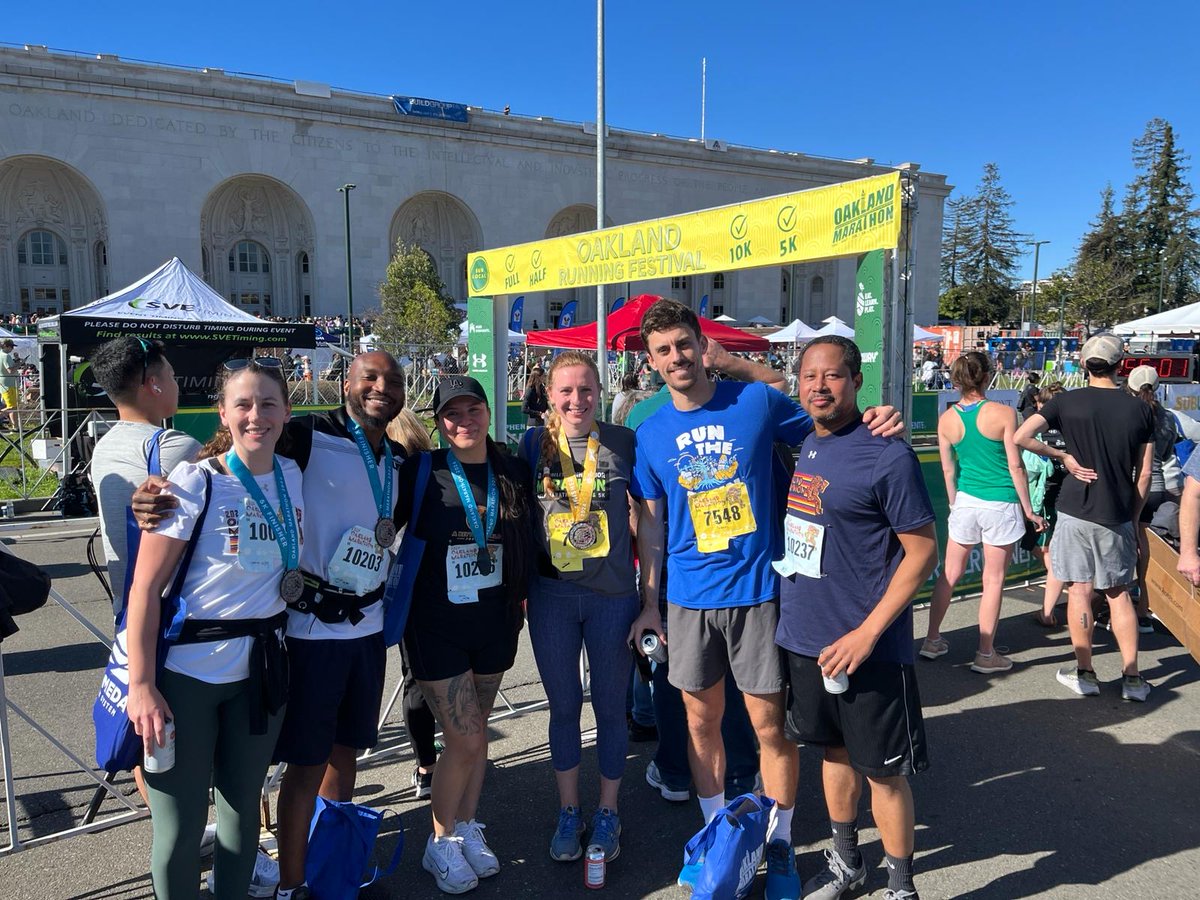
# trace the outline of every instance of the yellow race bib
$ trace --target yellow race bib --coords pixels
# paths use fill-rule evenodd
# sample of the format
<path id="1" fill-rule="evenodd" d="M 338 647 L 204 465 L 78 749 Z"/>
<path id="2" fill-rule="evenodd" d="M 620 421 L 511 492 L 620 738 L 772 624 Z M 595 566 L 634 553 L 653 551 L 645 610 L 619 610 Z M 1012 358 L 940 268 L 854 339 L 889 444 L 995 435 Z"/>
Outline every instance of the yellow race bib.
<path id="1" fill-rule="evenodd" d="M 551 560 L 557 570 L 563 572 L 578 572 L 583 570 L 583 559 L 608 556 L 609 550 L 608 521 L 605 510 L 590 511 L 587 522 L 576 522 L 573 513 L 550 513 L 547 518 L 547 531 Z"/>
<path id="2" fill-rule="evenodd" d="M 707 553 L 726 550 L 732 538 L 754 532 L 757 528 L 745 483 L 739 480 L 714 489 L 688 494 L 688 506 L 700 553 Z"/>

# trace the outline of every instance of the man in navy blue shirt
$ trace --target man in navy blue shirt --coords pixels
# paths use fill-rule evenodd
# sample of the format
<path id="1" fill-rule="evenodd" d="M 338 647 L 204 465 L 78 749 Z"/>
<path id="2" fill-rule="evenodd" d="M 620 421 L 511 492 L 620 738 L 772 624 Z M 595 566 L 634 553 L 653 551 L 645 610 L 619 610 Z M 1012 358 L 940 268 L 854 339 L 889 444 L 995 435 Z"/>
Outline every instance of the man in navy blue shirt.
<path id="1" fill-rule="evenodd" d="M 870 784 L 872 808 L 887 856 L 889 884 L 884 900 L 911 900 L 917 896 L 911 877 L 915 818 L 907 776 L 927 768 L 924 731 L 914 669 L 911 601 L 938 561 L 934 515 L 915 454 L 903 440 L 871 435 L 856 404 L 861 382 L 861 353 L 851 340 L 830 336 L 810 341 L 800 360 L 799 399 L 813 421 L 813 432 L 804 440 L 793 476 L 785 522 L 785 556 L 774 565 L 783 577 L 777 642 L 786 652 L 792 697 L 787 722 L 789 735 L 801 743 L 824 746 L 823 781 L 835 847 L 826 853 L 828 867 L 803 886 L 806 900 L 833 900 L 865 883 L 868 868 L 857 846 L 857 811 L 864 775 Z"/>
<path id="2" fill-rule="evenodd" d="M 773 441 L 797 445 L 813 427 L 808 415 L 790 398 L 761 382 L 712 382 L 701 362 L 706 346 L 695 312 L 674 300 L 659 300 L 644 315 L 640 333 L 652 365 L 667 384 L 671 398 L 637 428 L 637 456 L 632 483 L 644 499 L 637 529 L 644 610 L 630 630 L 631 640 L 652 629 L 664 638 L 658 603 L 665 517 L 670 521 L 667 583 L 670 683 L 683 692 L 689 728 L 692 775 L 706 823 L 722 808 L 725 758 L 720 729 L 727 675 L 732 675 L 742 694 L 760 745 L 762 778 L 766 795 L 777 801 L 768 830 L 767 900 L 800 896 L 791 853 L 791 823 L 798 771 L 798 752 L 784 734 L 785 674 L 779 652 L 771 652 L 778 618 L 778 579 L 771 568 L 776 504 L 772 480 Z M 901 430 L 891 409 L 879 409 L 872 420 L 880 430 Z M 749 381 L 758 367 L 744 361 L 727 373 Z"/>

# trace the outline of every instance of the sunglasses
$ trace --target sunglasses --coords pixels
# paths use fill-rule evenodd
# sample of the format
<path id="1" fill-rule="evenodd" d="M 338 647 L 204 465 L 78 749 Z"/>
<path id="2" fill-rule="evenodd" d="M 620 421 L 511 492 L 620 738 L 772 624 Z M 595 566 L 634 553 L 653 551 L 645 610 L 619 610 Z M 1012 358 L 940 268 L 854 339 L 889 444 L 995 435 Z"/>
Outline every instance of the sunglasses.
<path id="1" fill-rule="evenodd" d="M 261 356 L 250 358 L 237 358 L 225 361 L 223 364 L 225 371 L 236 372 L 251 366 L 264 369 L 282 370 L 282 361 L 276 357 L 268 356 Z"/>
<path id="2" fill-rule="evenodd" d="M 143 339 L 139 338 L 135 338 L 138 342 L 143 352 L 141 384 L 145 385 L 148 372 L 148 365 L 150 350 L 150 345 Z"/>

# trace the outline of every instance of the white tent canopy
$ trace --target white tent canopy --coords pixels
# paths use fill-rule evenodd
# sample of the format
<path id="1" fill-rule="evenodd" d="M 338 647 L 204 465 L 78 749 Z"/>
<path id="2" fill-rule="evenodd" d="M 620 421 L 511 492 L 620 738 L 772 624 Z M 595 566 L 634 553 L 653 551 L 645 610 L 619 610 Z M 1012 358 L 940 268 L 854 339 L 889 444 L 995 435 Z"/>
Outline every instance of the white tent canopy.
<path id="1" fill-rule="evenodd" d="M 914 342 L 921 342 L 934 341 L 939 342 L 944 340 L 944 336 L 940 333 L 929 331 L 915 324 L 913 326 L 913 338 Z"/>
<path id="2" fill-rule="evenodd" d="M 771 343 L 794 343 L 804 341 L 816 335 L 817 331 L 813 329 L 797 318 L 782 329 L 767 336 L 767 340 Z"/>
<path id="3" fill-rule="evenodd" d="M 1200 302 L 1168 310 L 1149 316 L 1116 325 L 1112 330 L 1115 334 L 1126 335 L 1181 335 L 1200 334 Z"/>
<path id="4" fill-rule="evenodd" d="M 834 335 L 843 337 L 853 339 L 855 334 L 854 330 L 841 320 L 836 317 L 830 317 L 824 321 L 828 324 L 817 330 L 814 336 L 825 336 Z"/>
<path id="5" fill-rule="evenodd" d="M 724 314 L 716 317 L 714 321 L 725 323 L 732 323 L 737 321 L 734 317 Z"/>
<path id="6" fill-rule="evenodd" d="M 760 315 L 752 317 L 748 321 L 749 324 L 763 326 L 776 324 L 775 320 Z"/>

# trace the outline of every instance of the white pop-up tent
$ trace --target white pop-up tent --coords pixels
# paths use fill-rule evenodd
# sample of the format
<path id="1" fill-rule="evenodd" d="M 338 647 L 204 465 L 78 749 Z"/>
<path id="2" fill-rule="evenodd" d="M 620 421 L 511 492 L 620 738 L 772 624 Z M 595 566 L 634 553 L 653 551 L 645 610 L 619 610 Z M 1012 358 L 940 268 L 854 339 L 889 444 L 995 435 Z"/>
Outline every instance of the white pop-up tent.
<path id="1" fill-rule="evenodd" d="M 1200 303 L 1195 303 L 1116 325 L 1112 330 L 1115 334 L 1126 335 L 1185 335 L 1200 334 Z"/>
<path id="2" fill-rule="evenodd" d="M 816 336 L 818 332 L 797 318 L 779 331 L 766 336 L 768 341 L 773 344 L 781 344 L 801 342 Z"/>
<path id="3" fill-rule="evenodd" d="M 826 336 L 833 335 L 853 339 L 855 334 L 854 329 L 850 327 L 836 316 L 831 316 L 824 320 L 825 324 L 818 330 L 814 336 Z"/>
<path id="4" fill-rule="evenodd" d="M 944 336 L 940 333 L 927 330 L 915 324 L 913 326 L 913 337 L 914 343 L 929 342 L 939 342 L 944 340 Z"/>

